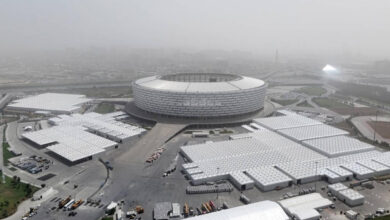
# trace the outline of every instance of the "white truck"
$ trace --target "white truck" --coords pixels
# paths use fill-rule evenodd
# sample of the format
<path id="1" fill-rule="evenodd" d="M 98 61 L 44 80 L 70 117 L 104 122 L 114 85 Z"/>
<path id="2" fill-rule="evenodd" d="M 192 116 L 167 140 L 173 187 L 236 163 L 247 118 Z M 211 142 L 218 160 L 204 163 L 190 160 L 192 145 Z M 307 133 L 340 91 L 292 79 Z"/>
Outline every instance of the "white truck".
<path id="1" fill-rule="evenodd" d="M 76 200 L 72 199 L 66 204 L 65 205 L 63 208 L 65 210 L 71 210 L 71 206 L 76 202 L 74 201 Z"/>

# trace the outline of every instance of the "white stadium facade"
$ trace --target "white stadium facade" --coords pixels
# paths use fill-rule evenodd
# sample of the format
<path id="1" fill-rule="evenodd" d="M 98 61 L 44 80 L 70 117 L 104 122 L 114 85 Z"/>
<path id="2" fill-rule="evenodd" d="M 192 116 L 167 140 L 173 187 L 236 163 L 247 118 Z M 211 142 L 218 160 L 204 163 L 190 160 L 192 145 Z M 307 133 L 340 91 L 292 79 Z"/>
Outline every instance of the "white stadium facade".
<path id="1" fill-rule="evenodd" d="M 202 118 L 225 117 L 241 115 L 256 112 L 263 109 L 267 86 L 265 82 L 261 80 L 249 77 L 230 74 L 202 73 L 186 73 L 182 74 L 176 74 L 160 76 L 155 76 L 138 79 L 132 83 L 133 92 L 135 105 L 146 112 L 176 117 L 195 118 Z"/>

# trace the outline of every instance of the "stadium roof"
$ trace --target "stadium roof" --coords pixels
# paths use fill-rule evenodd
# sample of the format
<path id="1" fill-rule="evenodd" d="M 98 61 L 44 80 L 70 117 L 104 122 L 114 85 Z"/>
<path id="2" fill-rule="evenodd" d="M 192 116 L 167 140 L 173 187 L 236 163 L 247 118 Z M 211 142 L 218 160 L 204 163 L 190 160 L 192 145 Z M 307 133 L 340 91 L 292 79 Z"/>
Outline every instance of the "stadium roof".
<path id="1" fill-rule="evenodd" d="M 252 220 L 288 220 L 289 218 L 280 206 L 276 202 L 268 201 L 263 201 L 255 203 L 246 205 L 232 208 L 220 211 L 198 216 L 187 219 L 196 220 L 235 220 L 239 219 Z"/>
<path id="2" fill-rule="evenodd" d="M 80 105 L 92 100 L 87 98 L 86 99 L 85 95 L 71 94 L 49 93 L 46 93 L 32 96 L 13 101 L 8 107 L 18 109 L 34 111 L 41 111 L 60 112 L 69 113 L 75 111 L 80 108 Z"/>
<path id="3" fill-rule="evenodd" d="M 264 81 L 257 79 L 249 77 L 241 76 L 236 76 L 236 79 L 224 81 L 210 82 L 198 82 L 180 81 L 166 80 L 160 76 L 153 76 L 136 80 L 135 84 L 151 89 L 174 92 L 189 93 L 216 92 L 223 92 L 236 91 L 255 88 L 265 85 Z"/>

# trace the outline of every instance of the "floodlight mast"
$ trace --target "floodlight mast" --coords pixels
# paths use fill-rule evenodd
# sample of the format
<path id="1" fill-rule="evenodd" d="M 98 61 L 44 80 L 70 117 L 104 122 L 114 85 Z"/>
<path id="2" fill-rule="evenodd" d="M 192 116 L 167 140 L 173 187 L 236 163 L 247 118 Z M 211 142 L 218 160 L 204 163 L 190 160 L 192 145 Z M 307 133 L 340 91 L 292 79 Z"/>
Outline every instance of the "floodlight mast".
<path id="1" fill-rule="evenodd" d="M 315 175 L 317 179 L 317 171 L 318 161 L 316 161 L 315 164 Z M 315 191 L 317 191 L 317 181 L 315 181 Z"/>
<path id="2" fill-rule="evenodd" d="M 218 183 L 214 183 L 216 184 L 217 194 L 217 199 L 216 204 L 218 210 L 219 204 L 219 194 Z M 219 173 L 219 167 L 217 167 L 217 177 Z"/>

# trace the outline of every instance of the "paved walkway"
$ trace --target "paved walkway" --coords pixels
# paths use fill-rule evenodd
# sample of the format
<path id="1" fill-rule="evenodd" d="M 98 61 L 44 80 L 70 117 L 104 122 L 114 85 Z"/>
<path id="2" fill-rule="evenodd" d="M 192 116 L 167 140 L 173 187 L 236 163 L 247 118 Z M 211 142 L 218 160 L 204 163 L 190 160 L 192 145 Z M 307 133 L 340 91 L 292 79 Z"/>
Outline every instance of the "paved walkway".
<path id="1" fill-rule="evenodd" d="M 116 161 L 122 163 L 129 163 L 133 162 L 140 163 L 140 162 L 144 163 L 149 156 L 158 148 L 162 146 L 172 137 L 179 132 L 184 129 L 187 125 L 181 124 L 170 124 L 158 123 L 145 135 L 129 150 L 120 156 Z"/>
<path id="2" fill-rule="evenodd" d="M 3 146 L 2 148 L 3 140 L 3 136 L 4 132 L 3 131 L 5 126 L 3 125 L 1 125 L 0 128 L 0 145 L 1 143 L 0 152 L 0 169 L 3 170 L 3 164 L 4 166 L 3 159 Z"/>
<path id="3" fill-rule="evenodd" d="M 351 119 L 352 124 L 357 128 L 362 135 L 370 140 L 374 140 L 374 130 L 368 123 L 370 121 L 375 121 L 375 116 L 359 116 L 361 117 L 356 117 Z M 376 132 L 375 137 L 375 139 L 379 141 L 380 142 L 385 142 L 390 143 L 390 139 L 383 138 L 378 132 Z M 378 121 L 388 121 L 389 119 L 385 117 L 382 117 L 378 116 Z"/>

